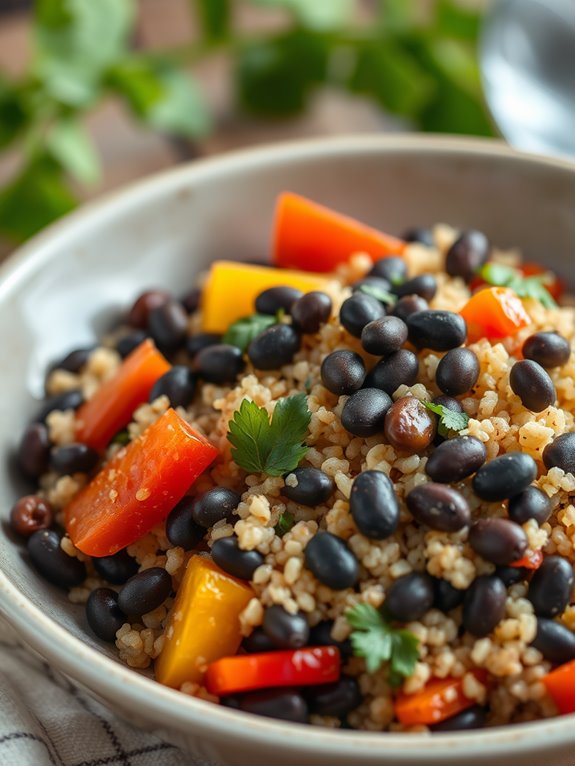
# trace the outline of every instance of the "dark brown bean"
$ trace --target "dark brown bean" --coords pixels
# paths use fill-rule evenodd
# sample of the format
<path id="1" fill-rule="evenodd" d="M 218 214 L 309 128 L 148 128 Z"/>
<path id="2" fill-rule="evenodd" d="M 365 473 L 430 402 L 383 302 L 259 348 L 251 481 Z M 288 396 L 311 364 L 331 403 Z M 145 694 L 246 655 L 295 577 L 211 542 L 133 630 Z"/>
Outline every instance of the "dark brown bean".
<path id="1" fill-rule="evenodd" d="M 504 583 L 506 587 L 527 580 L 531 573 L 531 571 L 523 567 L 511 566 L 498 566 L 495 570 L 495 575 L 499 577 Z"/>
<path id="2" fill-rule="evenodd" d="M 192 314 L 196 312 L 200 306 L 201 300 L 201 289 L 198 287 L 193 287 L 181 298 L 181 302 L 184 308 L 188 314 Z"/>
<path id="3" fill-rule="evenodd" d="M 45 399 L 35 417 L 33 422 L 38 422 L 45 423 L 47 417 L 51 412 L 56 411 L 77 410 L 84 401 L 84 396 L 80 390 L 73 389 L 50 397 Z"/>
<path id="4" fill-rule="evenodd" d="M 92 558 L 92 562 L 97 573 L 104 579 L 113 584 L 123 584 L 137 573 L 139 566 L 136 560 L 128 554 L 127 549 L 122 549 L 115 554 L 109 556 L 97 557 Z"/>
<path id="5" fill-rule="evenodd" d="M 439 732 L 460 731 L 477 729 L 485 727 L 486 721 L 486 709 L 478 705 L 476 705 L 465 710 L 460 713 L 441 722 L 430 726 L 431 732 Z"/>
<path id="6" fill-rule="evenodd" d="M 296 503 L 310 507 L 315 507 L 324 503 L 329 499 L 335 490 L 335 484 L 332 478 L 320 469 L 313 467 L 308 466 L 304 467 L 299 467 L 290 473 L 294 475 L 297 481 L 297 485 L 293 486 L 285 484 L 281 491 L 283 495 Z"/>
<path id="7" fill-rule="evenodd" d="M 400 385 L 412 386 L 416 381 L 419 371 L 419 364 L 417 356 L 411 351 L 407 349 L 400 349 L 377 363 L 365 378 L 364 384 L 365 388 L 377 388 L 391 395 L 395 392 Z"/>
<path id="8" fill-rule="evenodd" d="M 528 597 L 532 604 L 537 616 L 552 618 L 561 615 L 571 600 L 574 582 L 573 567 L 567 559 L 556 555 L 551 555 L 545 557 L 539 569 L 535 571 L 529 584 Z"/>
<path id="9" fill-rule="evenodd" d="M 567 627 L 560 623 L 550 619 L 539 617 L 537 620 L 537 633 L 532 645 L 541 652 L 544 658 L 553 663 L 560 665 L 575 659 L 575 634 L 570 631 Z"/>
<path id="10" fill-rule="evenodd" d="M 192 364 L 193 372 L 205 381 L 218 384 L 234 383 L 237 377 L 243 370 L 245 366 L 242 351 L 234 345 L 220 343 L 202 348 L 194 357 Z"/>
<path id="11" fill-rule="evenodd" d="M 508 516 L 515 522 L 519 524 L 523 524 L 531 519 L 535 519 L 538 524 L 542 524 L 548 519 L 551 514 L 551 504 L 547 495 L 536 487 L 530 485 L 524 491 L 509 499 L 508 510 Z"/>
<path id="12" fill-rule="evenodd" d="M 289 613 L 280 604 L 275 604 L 265 609 L 262 627 L 264 632 L 276 647 L 280 649 L 297 649 L 306 645 L 309 639 L 310 629 L 308 621 L 305 615 L 300 612 L 293 614 Z"/>
<path id="13" fill-rule="evenodd" d="M 145 331 L 136 329 L 124 335 L 117 340 L 115 347 L 119 355 L 124 359 L 136 349 L 148 336 Z"/>
<path id="14" fill-rule="evenodd" d="M 277 647 L 264 632 L 261 628 L 255 628 L 249 636 L 243 639 L 241 646 L 249 654 L 275 651 Z"/>
<path id="15" fill-rule="evenodd" d="M 364 699 L 356 679 L 347 675 L 342 675 L 337 682 L 308 688 L 305 694 L 311 713 L 328 716 L 343 717 L 360 705 Z"/>
<path id="16" fill-rule="evenodd" d="M 255 368 L 261 370 L 275 370 L 291 362 L 301 346 L 301 337 L 299 333 L 293 326 L 285 324 L 276 324 L 263 331 L 249 343 L 247 352 L 249 359 Z"/>
<path id="17" fill-rule="evenodd" d="M 214 543 L 211 551 L 214 562 L 222 569 L 229 574 L 240 579 L 250 580 L 256 569 L 263 564 L 265 560 L 262 554 L 255 550 L 245 550 L 240 548 L 237 537 L 234 536 L 217 539 Z"/>
<path id="18" fill-rule="evenodd" d="M 437 351 L 448 351 L 461 345 L 465 342 L 467 335 L 467 327 L 464 319 L 458 314 L 450 311 L 438 310 L 428 310 L 415 313 L 409 316 L 407 320 L 409 339 L 417 348 L 427 348 Z"/>
<path id="19" fill-rule="evenodd" d="M 451 276 L 458 276 L 468 282 L 472 279 L 480 267 L 484 265 L 490 256 L 490 244 L 485 234 L 477 230 L 469 230 L 462 233 L 451 246 L 447 252 L 446 257 L 445 270 Z"/>
<path id="20" fill-rule="evenodd" d="M 197 353 L 209 346 L 217 345 L 221 343 L 222 337 L 220 334 L 212 333 L 198 333 L 191 336 L 188 336 L 185 342 L 185 347 L 186 353 L 190 360 L 193 361 Z"/>
<path id="21" fill-rule="evenodd" d="M 188 315 L 182 305 L 177 300 L 169 300 L 150 310 L 148 316 L 147 328 L 151 336 L 162 351 L 173 352 L 183 344 L 187 336 Z"/>
<path id="22" fill-rule="evenodd" d="M 89 473 L 95 468 L 99 461 L 99 455 L 97 451 L 82 443 L 74 443 L 53 447 L 50 456 L 50 467 L 57 473 L 61 475 L 70 475 L 76 473 Z"/>
<path id="23" fill-rule="evenodd" d="M 203 538 L 206 532 L 205 527 L 198 524 L 193 517 L 195 501 L 191 496 L 184 496 L 174 507 L 170 512 L 165 523 L 165 529 L 168 540 L 173 546 L 178 546 L 186 550 L 191 550 L 195 548 Z"/>
<path id="24" fill-rule="evenodd" d="M 434 482 L 453 483 L 461 481 L 476 472 L 485 462 L 487 453 L 484 444 L 478 439 L 472 436 L 459 436 L 445 441 L 436 447 L 428 459 L 425 468 L 427 474 Z"/>
<path id="25" fill-rule="evenodd" d="M 498 565 L 509 565 L 523 557 L 528 547 L 528 539 L 522 527 L 505 518 L 486 518 L 477 520 L 472 526 L 469 533 L 469 543 L 474 551 L 484 559 Z"/>
<path id="26" fill-rule="evenodd" d="M 86 605 L 86 616 L 88 624 L 97 637 L 110 643 L 115 641 L 117 631 L 121 628 L 124 623 L 128 622 L 126 615 L 121 611 L 118 605 L 116 592 L 108 588 L 97 588 L 91 592 Z"/>
<path id="27" fill-rule="evenodd" d="M 549 369 L 562 366 L 567 363 L 571 355 L 571 347 L 567 339 L 556 332 L 538 332 L 527 338 L 522 347 L 522 352 L 525 359 L 529 359 L 535 361 L 543 367 Z"/>
<path id="28" fill-rule="evenodd" d="M 43 423 L 31 423 L 26 429 L 20 441 L 17 454 L 18 464 L 24 474 L 31 478 L 38 478 L 46 471 L 48 464 L 50 449 L 50 442 L 47 426 Z"/>
<path id="29" fill-rule="evenodd" d="M 299 289 L 284 285 L 279 285 L 264 290 L 256 296 L 255 307 L 257 313 L 275 316 L 280 309 L 290 314 L 291 308 L 295 301 L 302 297 L 303 293 Z"/>
<path id="30" fill-rule="evenodd" d="M 40 529 L 30 536 L 27 543 L 27 548 L 32 565 L 47 581 L 65 590 L 80 585 L 86 577 L 86 565 L 78 559 L 70 556 L 61 548 L 61 537 L 56 531 L 49 529 Z"/>
<path id="31" fill-rule="evenodd" d="M 388 302 L 387 300 L 383 301 L 380 299 L 383 297 L 388 298 L 388 296 L 391 292 L 391 284 L 385 279 L 368 275 L 368 276 L 358 280 L 351 285 L 353 293 L 361 292 L 372 296 L 379 300 L 386 306 Z"/>
<path id="32" fill-rule="evenodd" d="M 241 495 L 232 490 L 225 487 L 215 487 L 194 498 L 191 514 L 193 521 L 200 526 L 207 529 L 219 522 L 231 516 L 241 501 Z"/>
<path id="33" fill-rule="evenodd" d="M 505 608 L 507 593 L 505 586 L 501 579 L 493 575 L 481 575 L 473 581 L 464 598 L 462 620 L 465 630 L 478 638 L 486 636 L 498 625 L 505 615 Z"/>
<path id="34" fill-rule="evenodd" d="M 418 485 L 406 495 L 406 503 L 410 512 L 418 522 L 438 531 L 455 532 L 470 524 L 471 514 L 469 506 L 464 496 L 456 490 L 443 484 L 429 483 Z"/>
<path id="35" fill-rule="evenodd" d="M 430 228 L 416 227 L 412 227 L 404 232 L 402 235 L 402 239 L 407 242 L 417 242 L 428 247 L 434 247 L 435 243 L 433 232 Z"/>
<path id="36" fill-rule="evenodd" d="M 332 630 L 334 626 L 334 621 L 330 620 L 324 620 L 311 628 L 308 644 L 310 646 L 333 645 L 339 648 L 342 657 L 347 658 L 353 656 L 353 648 L 349 638 L 342 641 L 337 640 L 332 637 Z"/>
<path id="37" fill-rule="evenodd" d="M 52 506 L 48 501 L 41 497 L 36 495 L 28 495 L 20 498 L 11 509 L 10 518 L 10 524 L 13 530 L 22 537 L 28 537 L 36 531 L 50 527 L 54 518 Z"/>
<path id="38" fill-rule="evenodd" d="M 351 514 L 358 528 L 362 534 L 371 539 L 381 540 L 391 536 L 398 526 L 400 513 L 398 501 L 393 484 L 387 475 L 380 471 L 368 470 L 361 473 L 354 479 L 349 500 Z"/>
<path id="39" fill-rule="evenodd" d="M 405 322 L 397 317 L 393 316 L 386 316 L 367 324 L 364 328 L 361 335 L 361 344 L 366 352 L 376 355 L 388 355 L 397 352 L 406 341 L 408 333 Z"/>
<path id="40" fill-rule="evenodd" d="M 462 603 L 466 593 L 466 590 L 456 588 L 447 580 L 434 578 L 435 597 L 434 598 L 434 607 L 445 613 L 447 613 L 457 607 Z"/>
<path id="41" fill-rule="evenodd" d="M 474 476 L 472 484 L 474 492 L 482 499 L 490 502 L 503 500 L 518 494 L 533 482 L 537 475 L 537 465 L 531 456 L 525 453 L 517 452 L 511 452 L 498 457 L 482 466 Z"/>
<path id="42" fill-rule="evenodd" d="M 92 345 L 92 346 L 76 349 L 70 352 L 64 357 L 51 365 L 49 372 L 59 369 L 74 373 L 78 373 L 87 362 L 91 354 L 94 350 L 96 346 Z"/>
<path id="43" fill-rule="evenodd" d="M 172 579 L 168 572 L 163 567 L 153 567 L 144 570 L 130 578 L 121 589 L 118 594 L 118 606 L 125 614 L 138 617 L 148 613 L 162 605 L 172 590 Z"/>
<path id="44" fill-rule="evenodd" d="M 414 397 L 408 396 L 401 398 L 394 402 L 385 416 L 384 433 L 388 442 L 398 449 L 403 449 L 413 452 L 420 452 L 427 448 L 434 438 L 436 427 L 436 420 L 420 401 Z"/>
<path id="45" fill-rule="evenodd" d="M 171 299 L 169 292 L 159 289 L 154 289 L 143 292 L 136 300 L 127 314 L 126 320 L 129 325 L 136 328 L 143 329 L 147 328 L 148 319 L 150 312 L 154 309 L 163 305 Z"/>
<path id="46" fill-rule="evenodd" d="M 349 395 L 361 388 L 364 381 L 366 372 L 364 362 L 361 356 L 355 352 L 348 350 L 336 350 L 325 357 L 321 365 L 321 374 L 322 384 L 331 392 L 337 395 Z"/>
<path id="47" fill-rule="evenodd" d="M 311 291 L 300 298 L 291 306 L 291 315 L 295 326 L 304 334 L 313 334 L 318 332 L 321 326 L 329 320 L 332 309 L 332 300 L 326 293 L 319 291 Z"/>
<path id="48" fill-rule="evenodd" d="M 399 299 L 393 308 L 390 314 L 399 318 L 406 322 L 409 316 L 413 315 L 419 312 L 427 310 L 429 306 L 428 302 L 420 296 L 415 295 L 411 295 Z"/>
<path id="49" fill-rule="evenodd" d="M 405 297 L 411 295 L 418 295 L 428 301 L 433 299 L 437 291 L 437 282 L 434 276 L 430 274 L 422 274 L 392 287 L 393 291 L 398 297 Z"/>
<path id="50" fill-rule="evenodd" d="M 307 544 L 304 554 L 305 565 L 321 583 L 335 590 L 341 590 L 352 587 L 357 583 L 359 576 L 359 563 L 355 555 L 343 539 L 329 532 L 320 531 Z"/>
<path id="51" fill-rule="evenodd" d="M 554 403 L 556 399 L 556 392 L 554 384 L 546 370 L 536 362 L 528 359 L 516 362 L 513 366 L 509 375 L 509 381 L 511 389 L 521 400 L 524 407 L 534 412 L 540 412 Z"/>
<path id="52" fill-rule="evenodd" d="M 548 470 L 554 467 L 560 467 L 563 471 L 575 474 L 575 432 L 569 432 L 556 437 L 551 443 L 546 446 L 543 452 L 543 462 Z"/>
<path id="53" fill-rule="evenodd" d="M 418 620 L 426 614 L 433 605 L 434 597 L 434 582 L 428 573 L 412 572 L 395 580 L 390 587 L 387 593 L 384 604 L 391 617 L 402 622 L 407 622 Z"/>
<path id="54" fill-rule="evenodd" d="M 303 697 L 298 691 L 284 688 L 253 692 L 241 695 L 233 704 L 226 702 L 226 698 L 221 699 L 223 703 L 251 714 L 299 723 L 306 723 L 308 719 L 308 707 Z"/>
<path id="55" fill-rule="evenodd" d="M 457 348 L 448 351 L 439 363 L 436 372 L 436 383 L 442 392 L 450 396 L 455 396 L 463 394 L 471 390 L 476 383 L 479 375 L 480 369 L 478 358 L 474 352 L 467 348 Z"/>
<path id="56" fill-rule="evenodd" d="M 370 271 L 369 276 L 379 277 L 385 279 L 391 284 L 399 284 L 407 279 L 408 274 L 406 260 L 399 256 L 388 256 L 377 260 Z"/>
<path id="57" fill-rule="evenodd" d="M 381 303 L 375 298 L 359 291 L 344 301 L 340 309 L 339 318 L 341 324 L 352 336 L 360 338 L 364 327 L 369 323 L 384 316 L 386 312 Z"/>
<path id="58" fill-rule="evenodd" d="M 392 400 L 385 392 L 375 388 L 364 388 L 352 394 L 343 407 L 341 421 L 345 429 L 356 436 L 366 437 L 371 436 L 383 431 L 386 415 L 392 405 Z"/>

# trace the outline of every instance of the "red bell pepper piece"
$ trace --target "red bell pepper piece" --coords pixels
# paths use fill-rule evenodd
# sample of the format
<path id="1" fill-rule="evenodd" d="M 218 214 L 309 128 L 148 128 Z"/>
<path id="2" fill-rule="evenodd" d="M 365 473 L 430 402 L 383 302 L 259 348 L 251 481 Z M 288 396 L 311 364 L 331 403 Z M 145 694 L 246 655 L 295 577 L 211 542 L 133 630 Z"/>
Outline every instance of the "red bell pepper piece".
<path id="1" fill-rule="evenodd" d="M 463 678 L 450 678 L 440 679 L 436 678 L 428 682 L 422 690 L 413 694 L 399 693 L 395 701 L 395 713 L 399 722 L 405 725 L 432 725 L 452 717 L 466 709 L 475 705 L 476 701 L 465 696 L 463 692 Z M 485 684 L 488 674 L 479 668 L 473 673 L 481 683 Z"/>
<path id="2" fill-rule="evenodd" d="M 206 439 L 191 428 L 173 409 L 169 409 L 139 437 L 117 453 L 100 471 L 85 488 L 80 491 L 65 508 L 65 526 L 75 546 L 85 554 L 97 557 L 111 555 L 137 540 L 165 518 L 200 474 L 211 464 L 218 454 L 218 450 Z"/>
<path id="3" fill-rule="evenodd" d="M 521 329 L 529 325 L 531 320 L 524 307 L 521 300 L 513 290 L 505 287 L 490 287 L 479 291 L 472 296 L 459 313 L 465 319 L 468 330 L 468 342 L 474 342 L 482 338 L 496 340 L 515 335 Z"/>
<path id="4" fill-rule="evenodd" d="M 391 255 L 402 255 L 406 246 L 405 242 L 293 193 L 286 192 L 279 196 L 276 208 L 274 227 L 274 262 L 277 266 L 317 272 L 332 272 L 339 264 L 347 262 L 354 253 L 365 252 L 375 260 Z"/>
<path id="5" fill-rule="evenodd" d="M 332 646 L 321 646 L 294 650 L 278 651 L 222 658 L 208 665 L 205 677 L 205 685 L 210 693 L 221 696 L 253 690 L 274 687 L 315 685 L 331 683 L 339 680 L 341 663 L 339 648 Z"/>
<path id="6" fill-rule="evenodd" d="M 552 698 L 561 714 L 566 714 L 575 712 L 575 659 L 569 662 L 560 666 L 543 677 L 542 680 L 549 694 Z"/>
<path id="7" fill-rule="evenodd" d="M 522 558 L 510 564 L 511 567 L 522 568 L 526 568 L 532 570 L 537 570 L 541 565 L 544 559 L 544 554 L 539 550 L 532 550 L 530 548 Z"/>

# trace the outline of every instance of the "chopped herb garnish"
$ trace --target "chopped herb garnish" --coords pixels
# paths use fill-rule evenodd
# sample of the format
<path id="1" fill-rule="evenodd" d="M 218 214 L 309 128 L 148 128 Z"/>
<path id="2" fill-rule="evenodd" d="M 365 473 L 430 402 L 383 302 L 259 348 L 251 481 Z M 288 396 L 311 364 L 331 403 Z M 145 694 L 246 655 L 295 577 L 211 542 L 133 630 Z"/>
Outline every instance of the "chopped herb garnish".
<path id="1" fill-rule="evenodd" d="M 306 394 L 300 393 L 278 401 L 270 421 L 267 410 L 245 399 L 229 424 L 228 440 L 232 445 L 231 455 L 235 462 L 246 471 L 257 473 L 265 473 L 271 476 L 280 476 L 295 469 L 305 455 L 308 449 L 303 442 L 311 419 L 311 413 L 308 408 Z"/>
<path id="2" fill-rule="evenodd" d="M 222 342 L 235 346 L 243 352 L 247 349 L 252 340 L 262 332 L 280 321 L 281 317 L 255 313 L 250 316 L 244 317 L 238 320 L 229 326 L 223 337 Z"/>
<path id="3" fill-rule="evenodd" d="M 367 673 L 375 673 L 384 662 L 389 662 L 388 680 L 391 686 L 399 686 L 404 679 L 412 675 L 419 655 L 418 650 L 419 642 L 416 636 L 408 630 L 394 628 L 390 621 L 385 618 L 382 613 L 369 604 L 359 603 L 345 613 L 349 623 L 354 629 L 351 634 L 350 638 L 354 654 L 365 658 Z"/>
<path id="4" fill-rule="evenodd" d="M 531 276 L 526 276 L 519 270 L 500 263 L 488 262 L 478 272 L 479 276 L 489 284 L 495 286 L 502 286 L 510 288 L 521 298 L 531 298 L 539 301 L 545 308 L 555 308 L 557 304 L 545 286 L 554 280 L 552 274 L 548 273 Z"/>
<path id="5" fill-rule="evenodd" d="M 295 517 L 288 511 L 284 511 L 280 516 L 278 522 L 275 527 L 275 533 L 280 537 L 282 537 L 288 532 L 292 529 L 295 524 Z"/>
<path id="6" fill-rule="evenodd" d="M 439 416 L 438 432 L 440 436 L 448 438 L 451 432 L 459 432 L 467 427 L 469 421 L 469 417 L 466 413 L 453 411 L 442 405 L 429 402 L 423 402 L 426 408 Z"/>
<path id="7" fill-rule="evenodd" d="M 389 305 L 393 305 L 397 300 L 397 296 L 372 284 L 363 284 L 359 286 L 359 291 L 375 298 L 380 302 Z"/>
<path id="8" fill-rule="evenodd" d="M 130 443 L 131 439 L 128 430 L 124 429 L 119 432 L 114 436 L 112 440 L 112 444 L 116 444 L 124 446 Z"/>

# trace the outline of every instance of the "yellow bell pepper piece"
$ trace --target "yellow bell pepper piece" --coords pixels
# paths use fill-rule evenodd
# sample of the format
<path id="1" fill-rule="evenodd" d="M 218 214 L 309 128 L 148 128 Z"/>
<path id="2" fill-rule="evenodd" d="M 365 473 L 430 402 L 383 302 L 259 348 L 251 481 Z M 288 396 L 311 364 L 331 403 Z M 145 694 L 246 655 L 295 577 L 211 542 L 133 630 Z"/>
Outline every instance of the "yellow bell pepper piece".
<path id="1" fill-rule="evenodd" d="M 236 654 L 242 639 L 239 616 L 253 596 L 253 592 L 249 585 L 234 578 L 223 572 L 209 559 L 196 555 L 190 559 L 167 623 L 163 648 L 155 663 L 155 679 L 165 685 L 178 688 L 186 681 L 197 682 L 201 681 L 207 665 L 222 657 Z"/>
<path id="2" fill-rule="evenodd" d="M 323 276 L 301 271 L 273 268 L 226 261 L 218 261 L 213 264 L 202 294 L 202 315 L 203 331 L 213 333 L 224 333 L 232 323 L 255 312 L 255 300 L 258 294 L 268 288 L 278 286 L 290 286 L 305 292 L 324 289 L 329 280 Z"/>

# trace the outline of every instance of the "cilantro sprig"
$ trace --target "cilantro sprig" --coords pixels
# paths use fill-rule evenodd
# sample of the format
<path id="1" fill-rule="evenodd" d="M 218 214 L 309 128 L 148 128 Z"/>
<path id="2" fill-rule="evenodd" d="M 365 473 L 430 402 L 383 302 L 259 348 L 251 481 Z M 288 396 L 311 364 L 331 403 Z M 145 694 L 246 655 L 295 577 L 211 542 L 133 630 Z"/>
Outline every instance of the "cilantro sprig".
<path id="1" fill-rule="evenodd" d="M 455 412 L 442 405 L 431 402 L 423 402 L 426 408 L 439 416 L 438 431 L 439 435 L 445 438 L 449 437 L 451 432 L 459 432 L 467 427 L 469 420 L 469 416 L 464 412 Z"/>
<path id="2" fill-rule="evenodd" d="M 295 469 L 307 452 L 308 448 L 303 442 L 311 419 L 311 413 L 308 408 L 306 394 L 300 393 L 278 401 L 270 421 L 267 411 L 253 402 L 245 399 L 229 423 L 229 431 L 227 437 L 232 446 L 231 454 L 234 461 L 245 470 L 254 473 L 265 473 L 271 476 L 280 476 Z"/>
<path id="3" fill-rule="evenodd" d="M 390 621 L 385 618 L 382 613 L 369 604 L 359 603 L 346 612 L 346 618 L 353 629 L 350 638 L 354 655 L 365 658 L 367 673 L 375 673 L 385 661 L 389 663 L 388 680 L 391 686 L 399 686 L 403 680 L 413 674 L 419 654 L 418 650 L 419 642 L 416 636 L 408 630 L 395 628 Z"/>
<path id="4" fill-rule="evenodd" d="M 397 296 L 372 284 L 365 283 L 359 286 L 359 291 L 370 296 L 375 298 L 380 302 L 386 305 L 393 305 L 397 300 Z"/>
<path id="5" fill-rule="evenodd" d="M 294 515 L 288 511 L 286 511 L 281 514 L 275 527 L 275 532 L 279 537 L 283 537 L 286 533 L 290 531 L 296 523 Z"/>
<path id="6" fill-rule="evenodd" d="M 511 288 L 520 298 L 530 298 L 540 301 L 545 308 L 553 308 L 557 305 L 545 285 L 551 281 L 550 274 L 544 274 L 529 276 L 524 276 L 520 270 L 511 267 L 500 263 L 488 262 L 478 272 L 479 276 L 491 285 Z"/>
<path id="7" fill-rule="evenodd" d="M 277 316 L 256 313 L 256 314 L 241 318 L 229 326 L 221 342 L 235 346 L 244 352 L 255 337 L 279 321 Z"/>

